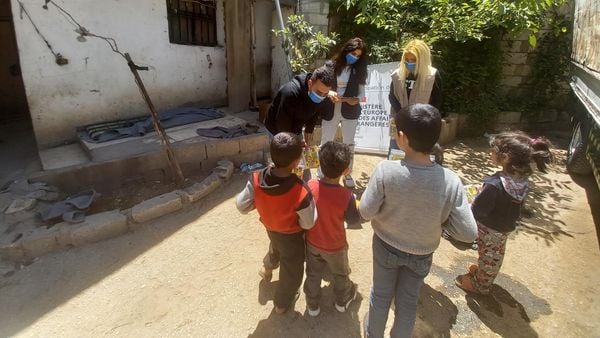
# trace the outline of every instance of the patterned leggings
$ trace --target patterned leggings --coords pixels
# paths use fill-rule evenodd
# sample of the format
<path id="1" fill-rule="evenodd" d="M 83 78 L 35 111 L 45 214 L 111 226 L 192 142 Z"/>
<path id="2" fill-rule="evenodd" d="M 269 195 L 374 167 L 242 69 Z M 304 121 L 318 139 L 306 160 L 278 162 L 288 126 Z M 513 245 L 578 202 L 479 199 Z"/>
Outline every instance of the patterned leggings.
<path id="1" fill-rule="evenodd" d="M 491 287 L 500 270 L 504 258 L 506 245 L 508 234 L 497 231 L 478 223 L 478 237 L 477 241 L 478 245 L 478 252 L 479 256 L 478 261 L 478 270 L 472 277 L 473 284 L 476 289 L 483 294 L 489 293 Z"/>

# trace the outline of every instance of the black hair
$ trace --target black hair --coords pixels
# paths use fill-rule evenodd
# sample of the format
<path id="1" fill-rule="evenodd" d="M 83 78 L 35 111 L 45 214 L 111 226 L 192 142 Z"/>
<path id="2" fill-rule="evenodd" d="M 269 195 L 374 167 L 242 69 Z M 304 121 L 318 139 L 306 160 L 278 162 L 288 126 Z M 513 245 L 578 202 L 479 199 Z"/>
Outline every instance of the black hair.
<path id="1" fill-rule="evenodd" d="M 368 52 L 368 48 L 366 43 L 359 37 L 355 37 L 348 40 L 342 47 L 339 51 L 333 58 L 335 62 L 335 72 L 336 76 L 339 76 L 347 65 L 346 54 L 350 53 L 358 49 L 362 51 L 361 57 L 354 66 L 357 71 L 358 81 L 361 84 L 365 84 L 367 76 Z"/>
<path id="2" fill-rule="evenodd" d="M 430 153 L 439 138 L 441 130 L 441 116 L 438 109 L 431 105 L 427 104 L 414 104 L 401 109 L 395 115 L 395 122 L 398 131 L 402 131 L 408 139 L 409 146 L 414 150 L 423 153 Z"/>
<path id="3" fill-rule="evenodd" d="M 330 178 L 335 178 L 340 177 L 347 168 L 349 168 L 352 154 L 348 145 L 342 143 L 331 141 L 329 141 L 320 147 L 319 156 L 320 168 L 325 177 Z"/>
<path id="4" fill-rule="evenodd" d="M 536 164 L 539 171 L 546 172 L 546 165 L 552 161 L 553 157 L 550 150 L 551 144 L 549 140 L 544 137 L 540 137 L 533 139 L 524 133 L 519 131 L 503 132 L 493 137 L 490 141 L 490 145 L 492 149 L 498 156 L 506 158 L 507 160 L 503 168 L 508 174 L 520 177 L 530 176 L 533 172 L 530 165 L 533 160 Z"/>
<path id="5" fill-rule="evenodd" d="M 270 148 L 271 158 L 276 168 L 284 168 L 288 166 L 293 162 L 301 157 L 303 148 L 302 142 L 299 136 L 289 132 L 280 132 L 274 136 L 270 143 Z"/>
<path id="6" fill-rule="evenodd" d="M 326 66 L 322 66 L 316 69 L 315 69 L 310 78 L 313 82 L 313 83 L 318 80 L 322 82 L 325 86 L 331 87 L 333 84 L 335 80 L 335 76 L 334 71 L 331 67 Z"/>

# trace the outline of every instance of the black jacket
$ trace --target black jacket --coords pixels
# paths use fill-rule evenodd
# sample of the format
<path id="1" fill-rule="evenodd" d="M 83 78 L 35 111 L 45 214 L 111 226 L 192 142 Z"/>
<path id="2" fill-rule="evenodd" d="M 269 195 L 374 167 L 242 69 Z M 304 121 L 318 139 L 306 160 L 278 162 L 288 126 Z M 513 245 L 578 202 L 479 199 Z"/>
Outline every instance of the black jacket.
<path id="1" fill-rule="evenodd" d="M 443 117 L 445 117 L 441 110 L 442 102 L 442 82 L 441 77 L 439 69 L 436 73 L 435 79 L 430 98 L 429 104 L 435 107 L 439 110 Z M 394 89 L 393 80 L 390 85 L 389 100 L 392 108 L 392 112 L 397 112 L 402 108 L 399 100 L 396 98 Z M 406 90 L 408 96 L 410 96 L 411 88 L 410 90 L 407 86 Z M 409 80 L 415 80 L 414 75 L 406 79 Z"/>
<path id="2" fill-rule="evenodd" d="M 282 86 L 273 101 L 269 109 L 265 122 L 266 128 L 274 135 L 280 132 L 290 132 L 301 135 L 303 126 L 306 133 L 313 133 L 318 116 L 317 111 L 318 104 L 314 103 L 308 95 L 308 86 L 307 82 L 310 78 L 312 73 L 296 75 L 294 79 Z M 323 102 L 328 101 L 326 98 Z"/>
<path id="3" fill-rule="evenodd" d="M 368 60 L 366 56 L 363 56 L 354 64 L 350 66 L 352 67 L 349 80 L 345 91 L 343 97 L 356 97 L 359 93 L 359 85 L 365 85 L 367 77 L 367 66 Z M 359 119 L 362 109 L 360 103 L 353 106 L 343 102 L 341 110 L 342 116 L 347 119 Z M 329 121 L 333 118 L 334 110 L 334 103 L 328 99 L 318 107 L 318 111 L 322 119 Z M 335 61 L 331 60 L 327 61 L 326 65 L 335 69 Z M 331 90 L 337 91 L 337 73 Z"/>
<path id="4" fill-rule="evenodd" d="M 505 233 L 515 230 L 516 222 L 520 215 L 521 206 L 523 202 L 514 198 L 505 191 L 499 173 L 485 178 L 483 189 L 475 199 L 472 205 L 472 212 L 477 222 L 497 231 Z"/>

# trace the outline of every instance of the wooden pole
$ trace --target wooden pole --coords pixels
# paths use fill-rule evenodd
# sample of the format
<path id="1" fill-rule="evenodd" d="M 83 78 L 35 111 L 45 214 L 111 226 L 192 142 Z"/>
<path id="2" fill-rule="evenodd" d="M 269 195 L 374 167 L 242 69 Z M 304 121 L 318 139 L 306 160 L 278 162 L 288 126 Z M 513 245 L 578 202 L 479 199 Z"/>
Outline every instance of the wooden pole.
<path id="1" fill-rule="evenodd" d="M 160 122 L 158 114 L 148 94 L 144 84 L 138 72 L 139 67 L 135 65 L 128 53 L 124 53 L 125 57 L 134 76 L 136 84 L 137 84 L 150 110 L 154 127 L 160 138 L 166 152 L 170 167 L 176 175 L 176 182 L 179 187 L 183 187 L 184 181 L 184 177 L 181 168 L 173 151 L 166 133 Z"/>

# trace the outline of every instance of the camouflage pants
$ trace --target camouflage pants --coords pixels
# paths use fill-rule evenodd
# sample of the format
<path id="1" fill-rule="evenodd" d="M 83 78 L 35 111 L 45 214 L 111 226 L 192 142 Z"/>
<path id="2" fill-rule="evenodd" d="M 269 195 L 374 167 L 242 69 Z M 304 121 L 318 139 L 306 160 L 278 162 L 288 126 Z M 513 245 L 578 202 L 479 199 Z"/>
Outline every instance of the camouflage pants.
<path id="1" fill-rule="evenodd" d="M 491 287 L 500 270 L 504 258 L 506 245 L 508 234 L 496 231 L 483 225 L 478 223 L 478 240 L 477 238 L 479 259 L 478 260 L 478 270 L 473 276 L 473 286 L 479 291 L 484 294 L 489 293 Z"/>

